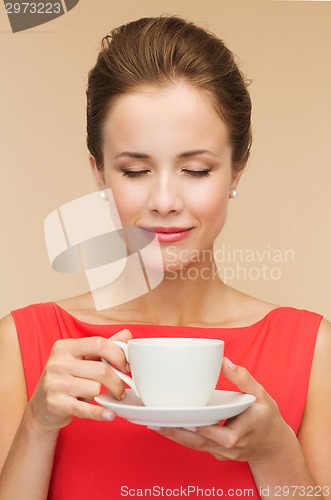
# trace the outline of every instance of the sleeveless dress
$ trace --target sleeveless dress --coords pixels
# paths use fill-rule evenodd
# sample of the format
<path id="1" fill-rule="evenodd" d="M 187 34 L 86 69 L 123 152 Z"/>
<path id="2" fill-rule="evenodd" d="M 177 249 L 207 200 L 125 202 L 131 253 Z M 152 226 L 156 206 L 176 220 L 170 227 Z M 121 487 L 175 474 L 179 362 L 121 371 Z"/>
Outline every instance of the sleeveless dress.
<path id="1" fill-rule="evenodd" d="M 131 423 L 117 416 L 113 422 L 99 422 L 75 418 L 70 425 L 61 430 L 58 440 L 48 498 L 50 500 L 115 500 L 124 498 L 155 497 L 183 497 L 198 498 L 210 496 L 248 496 L 260 499 L 259 488 L 255 483 L 247 463 L 236 461 L 219 461 L 206 453 L 189 449 L 171 441 L 144 426 Z M 134 338 L 149 337 L 205 337 L 225 340 L 225 353 L 234 363 L 246 367 L 277 403 L 283 417 L 297 434 L 304 410 L 311 366 L 317 334 L 322 317 L 317 314 L 288 307 L 277 307 L 254 325 L 234 328 L 210 328 L 140 324 L 120 324 L 102 325 L 88 324 L 77 319 L 54 303 L 33 304 L 12 312 L 16 326 L 24 367 L 28 396 L 31 397 L 49 356 L 53 343 L 58 339 L 87 337 L 96 335 L 108 338 L 124 328 L 129 328 Z M 221 375 L 217 389 L 239 390 Z"/>

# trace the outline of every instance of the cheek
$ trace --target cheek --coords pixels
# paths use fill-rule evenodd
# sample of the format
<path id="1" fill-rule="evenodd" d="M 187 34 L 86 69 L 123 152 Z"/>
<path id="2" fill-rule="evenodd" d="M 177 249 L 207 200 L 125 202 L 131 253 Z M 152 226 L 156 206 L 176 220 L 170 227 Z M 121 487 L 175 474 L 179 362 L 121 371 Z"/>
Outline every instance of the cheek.
<path id="1" fill-rule="evenodd" d="M 141 211 L 140 205 L 137 204 L 137 199 L 133 202 L 129 202 L 124 200 L 124 202 L 118 202 L 116 201 L 118 211 L 123 225 L 134 226 L 137 218 L 137 213 L 138 215 Z"/>
<path id="2" fill-rule="evenodd" d="M 142 192 L 136 186 L 128 184 L 124 185 L 120 183 L 110 183 L 116 207 L 122 221 L 122 222 L 126 221 L 129 225 L 145 204 L 145 200 L 143 199 Z"/>
<path id="3" fill-rule="evenodd" d="M 229 196 L 227 188 L 225 187 L 214 184 L 205 188 L 195 192 L 195 196 L 191 200 L 191 204 L 198 218 L 205 220 L 214 221 L 216 224 L 225 218 L 227 210 Z"/>

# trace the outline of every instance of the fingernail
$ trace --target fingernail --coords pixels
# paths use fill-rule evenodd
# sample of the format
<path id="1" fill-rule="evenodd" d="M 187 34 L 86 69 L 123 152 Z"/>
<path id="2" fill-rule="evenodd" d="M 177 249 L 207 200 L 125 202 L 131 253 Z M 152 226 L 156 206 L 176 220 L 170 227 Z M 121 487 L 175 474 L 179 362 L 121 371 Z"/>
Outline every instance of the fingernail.
<path id="1" fill-rule="evenodd" d="M 120 399 L 123 400 L 126 398 L 126 391 L 125 391 L 121 394 Z"/>
<path id="2" fill-rule="evenodd" d="M 130 367 L 129 363 L 127 363 L 125 368 L 126 372 L 130 372 Z"/>
<path id="3" fill-rule="evenodd" d="M 160 431 L 161 429 L 161 427 L 153 426 L 147 426 L 148 429 L 155 431 Z"/>
<path id="4" fill-rule="evenodd" d="M 197 432 L 197 427 L 183 427 L 183 429 L 191 432 Z"/>
<path id="5" fill-rule="evenodd" d="M 104 411 L 103 411 L 101 415 L 102 419 L 109 421 L 113 420 L 114 418 L 114 414 L 112 412 Z"/>
<path id="6" fill-rule="evenodd" d="M 231 359 L 225 358 L 226 363 L 229 368 L 233 370 L 235 370 L 236 369 L 236 365 L 230 360 Z"/>

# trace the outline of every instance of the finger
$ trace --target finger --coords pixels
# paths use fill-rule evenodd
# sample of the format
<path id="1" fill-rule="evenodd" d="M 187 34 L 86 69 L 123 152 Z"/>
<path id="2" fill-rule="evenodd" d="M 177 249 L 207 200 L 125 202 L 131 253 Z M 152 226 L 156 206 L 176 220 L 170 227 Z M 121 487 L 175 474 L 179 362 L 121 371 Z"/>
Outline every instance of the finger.
<path id="1" fill-rule="evenodd" d="M 81 419 L 89 419 L 101 421 L 112 421 L 116 416 L 116 414 L 110 410 L 103 408 L 105 407 L 84 402 L 84 401 L 75 400 L 75 402 L 73 405 L 71 413 L 72 415 Z"/>
<path id="2" fill-rule="evenodd" d="M 208 440 L 220 446 L 225 450 L 230 450 L 237 446 L 238 442 L 241 440 L 241 436 L 240 427 L 239 429 L 228 426 L 210 425 L 212 426 L 208 426 L 200 427 L 197 432 Z"/>
<path id="3" fill-rule="evenodd" d="M 192 449 L 198 449 L 203 451 L 203 447 L 206 442 L 205 438 L 195 432 L 189 431 L 182 428 L 164 428 L 164 427 L 157 430 L 159 434 L 160 434 L 169 439 Z"/>
<path id="4" fill-rule="evenodd" d="M 122 370 L 125 370 L 126 363 L 124 354 L 121 349 L 113 344 L 111 340 L 95 336 L 97 337 L 91 337 L 79 339 L 69 339 L 59 340 L 54 343 L 52 350 L 52 357 L 60 357 L 64 359 L 69 357 L 73 357 L 77 359 L 100 358 L 104 358 L 112 362 Z M 123 339 L 128 341 L 132 334 L 126 329 L 117 333 L 114 337 Z"/>
<path id="5" fill-rule="evenodd" d="M 59 340 L 54 343 L 52 350 L 53 355 L 67 356 L 71 356 L 79 359 L 91 357 L 93 358 L 98 357 L 100 358 L 105 353 L 107 349 L 109 344 L 109 340 L 102 337 L 94 336 L 96 337 L 89 337 L 78 339 L 69 339 Z"/>
<path id="6" fill-rule="evenodd" d="M 111 342 L 114 340 L 119 340 L 123 342 L 126 342 L 132 338 L 131 332 L 127 329 L 123 329 L 115 334 L 111 337 L 109 339 L 110 344 L 113 350 L 111 355 L 102 357 L 107 360 L 111 365 L 113 365 L 125 373 L 127 369 L 128 364 L 124 353 L 120 347 L 116 346 L 117 345 Z"/>
<path id="7" fill-rule="evenodd" d="M 239 366 L 233 364 L 229 359 L 225 357 L 223 361 L 222 370 L 225 377 L 238 387 L 241 392 L 254 395 L 258 400 L 263 398 L 265 392 L 263 388 L 254 378 L 248 371 L 246 368 Z"/>
<path id="8" fill-rule="evenodd" d="M 131 339 L 132 339 L 132 335 L 130 331 L 128 329 L 124 329 L 114 334 L 111 338 L 110 336 L 110 340 L 120 340 L 124 342 L 126 342 Z"/>
<path id="9" fill-rule="evenodd" d="M 210 453 L 218 460 L 236 460 L 240 457 L 247 456 L 243 454 L 247 448 L 248 440 L 251 434 L 247 429 L 245 425 L 235 425 L 239 423 L 234 420 L 233 424 L 233 428 L 217 425 L 199 427 L 196 432 L 205 438 L 205 443 L 202 450 Z"/>
<path id="10" fill-rule="evenodd" d="M 103 385 L 112 393 L 115 398 L 120 399 L 124 392 L 125 384 L 116 374 L 109 365 L 100 361 L 75 360 L 71 368 L 71 374 L 75 377 L 82 379 L 87 379 Z M 97 394 L 93 394 L 95 397 Z"/>
<path id="11" fill-rule="evenodd" d="M 101 383 L 94 380 L 85 379 L 81 378 L 77 378 L 73 377 L 70 381 L 70 386 L 68 386 L 64 392 L 70 396 L 75 398 L 79 398 L 83 399 L 90 400 L 99 395 L 102 387 Z"/>
<path id="12" fill-rule="evenodd" d="M 72 397 L 77 398 L 90 399 L 99 394 L 101 390 L 101 383 L 97 381 L 70 376 L 68 376 L 58 379 L 46 380 L 44 386 L 47 401 L 53 402 L 60 398 Z"/>
<path id="13" fill-rule="evenodd" d="M 207 429 L 207 427 L 200 427 L 196 429 L 191 428 L 191 430 L 180 428 L 150 428 L 153 430 L 157 430 L 159 434 L 177 443 L 192 449 L 209 453 L 219 460 L 225 460 L 234 459 L 237 455 L 237 451 L 230 446 L 230 442 L 223 447 L 218 441 L 215 441 L 215 435 L 211 435 L 211 439 L 205 436 L 205 432 L 203 430 Z M 211 429 L 220 426 L 207 426 Z"/>
<path id="14" fill-rule="evenodd" d="M 53 349 L 56 355 L 59 355 L 63 358 L 69 355 L 77 359 L 99 359 L 103 358 L 116 367 L 125 372 L 127 362 L 124 354 L 122 350 L 112 342 L 112 339 L 106 339 L 102 337 L 90 337 L 92 338 L 74 339 L 68 339 L 64 341 L 59 341 Z M 115 335 L 117 338 L 128 339 L 132 334 L 127 330 L 123 330 Z"/>

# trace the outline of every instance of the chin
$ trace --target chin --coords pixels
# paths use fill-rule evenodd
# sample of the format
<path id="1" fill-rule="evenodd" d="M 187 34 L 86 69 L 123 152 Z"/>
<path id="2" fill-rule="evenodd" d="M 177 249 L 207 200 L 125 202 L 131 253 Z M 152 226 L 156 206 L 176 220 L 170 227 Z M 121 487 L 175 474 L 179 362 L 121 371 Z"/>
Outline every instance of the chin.
<path id="1" fill-rule="evenodd" d="M 186 272 L 184 271 L 193 265 L 194 265 L 194 262 L 189 262 L 185 261 L 187 262 L 164 262 L 163 269 L 164 267 L 164 273 L 174 275 L 175 273 L 179 273 L 182 274 Z"/>

